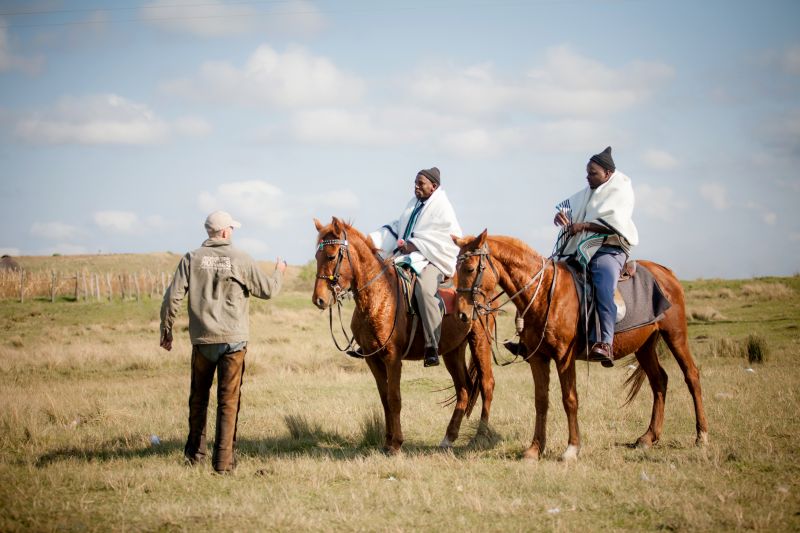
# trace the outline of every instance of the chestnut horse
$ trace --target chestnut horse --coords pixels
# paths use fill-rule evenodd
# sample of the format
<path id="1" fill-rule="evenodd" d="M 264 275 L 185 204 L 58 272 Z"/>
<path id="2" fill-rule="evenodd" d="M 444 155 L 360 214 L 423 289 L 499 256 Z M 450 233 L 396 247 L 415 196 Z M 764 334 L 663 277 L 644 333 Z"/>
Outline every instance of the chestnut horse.
<path id="1" fill-rule="evenodd" d="M 530 365 L 534 383 L 536 420 L 533 440 L 524 453 L 524 458 L 537 459 L 545 450 L 550 361 L 555 361 L 561 385 L 562 399 L 568 422 L 568 446 L 561 458 L 565 460 L 576 459 L 580 448 L 577 414 L 576 359 L 585 359 L 585 345 L 577 331 L 581 312 L 577 292 L 570 274 L 563 264 L 545 259 L 520 240 L 505 236 L 488 236 L 485 229 L 478 237 L 452 238 L 460 248 L 457 276 L 459 314 L 464 321 L 472 314 L 493 313 L 496 309 L 487 298 L 498 284 L 510 296 L 525 321 L 521 339 L 530 352 L 526 360 Z M 638 261 L 638 265 L 649 270 L 672 305 L 658 322 L 614 335 L 613 348 L 615 360 L 635 352 L 639 365 L 627 382 L 631 384 L 628 403 L 637 395 L 646 375 L 653 392 L 653 404 L 650 424 L 647 430 L 635 443 L 640 447 L 648 447 L 657 442 L 661 436 L 668 377 L 659 362 L 656 350 L 659 337 L 663 338 L 679 365 L 694 402 L 696 421 L 696 445 L 707 444 L 707 423 L 704 411 L 698 369 L 689 350 L 683 289 L 670 269 L 649 261 Z"/>
<path id="2" fill-rule="evenodd" d="M 398 275 L 391 260 L 383 261 L 369 239 L 350 225 L 334 217 L 329 225 L 323 226 L 318 220 L 314 220 L 317 231 L 317 277 L 312 297 L 313 304 L 322 309 L 330 308 L 347 291 L 354 293 L 355 309 L 351 321 L 353 336 L 360 346 L 376 382 L 385 416 L 385 434 L 384 451 L 390 454 L 398 453 L 404 440 L 400 422 L 401 401 L 400 386 L 402 359 L 422 360 L 424 343 L 421 327 L 414 328 L 408 313 L 406 300 L 400 293 Z M 490 336 L 484 331 L 472 331 L 472 324 L 447 314 L 443 319 L 439 349 L 455 387 L 455 408 L 440 447 L 450 448 L 457 438 L 464 415 L 470 412 L 480 390 L 483 400 L 479 432 L 487 427 L 494 386 L 491 358 Z M 473 355 L 469 370 L 465 362 L 465 352 L 468 341 Z M 475 384 L 471 375 L 477 375 Z M 410 338 L 415 328 L 416 334 Z"/>

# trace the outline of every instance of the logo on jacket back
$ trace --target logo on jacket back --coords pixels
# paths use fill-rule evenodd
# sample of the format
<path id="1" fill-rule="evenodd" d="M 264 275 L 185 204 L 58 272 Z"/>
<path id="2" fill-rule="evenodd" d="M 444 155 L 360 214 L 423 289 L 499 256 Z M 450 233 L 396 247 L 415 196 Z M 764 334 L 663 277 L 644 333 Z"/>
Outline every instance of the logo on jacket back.
<path id="1" fill-rule="evenodd" d="M 231 270 L 231 261 L 229 257 L 221 256 L 202 256 L 201 267 L 202 269 L 211 270 Z"/>

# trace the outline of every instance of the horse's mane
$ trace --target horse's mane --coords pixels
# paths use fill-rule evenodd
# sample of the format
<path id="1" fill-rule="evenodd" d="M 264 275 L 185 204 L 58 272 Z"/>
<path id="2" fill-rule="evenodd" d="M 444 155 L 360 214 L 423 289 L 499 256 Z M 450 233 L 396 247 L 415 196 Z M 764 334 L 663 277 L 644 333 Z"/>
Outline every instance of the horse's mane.
<path id="1" fill-rule="evenodd" d="M 345 228 L 347 231 L 349 236 L 354 235 L 364 241 L 372 253 L 376 253 L 378 250 L 374 245 L 371 238 L 369 238 L 352 225 L 352 221 L 347 221 L 349 222 L 345 222 Z"/>
<path id="2" fill-rule="evenodd" d="M 503 261 L 518 263 L 528 263 L 537 259 L 540 255 L 524 242 L 514 237 L 502 235 L 489 235 L 488 239 L 493 254 Z M 493 245 L 498 243 L 500 246 Z"/>

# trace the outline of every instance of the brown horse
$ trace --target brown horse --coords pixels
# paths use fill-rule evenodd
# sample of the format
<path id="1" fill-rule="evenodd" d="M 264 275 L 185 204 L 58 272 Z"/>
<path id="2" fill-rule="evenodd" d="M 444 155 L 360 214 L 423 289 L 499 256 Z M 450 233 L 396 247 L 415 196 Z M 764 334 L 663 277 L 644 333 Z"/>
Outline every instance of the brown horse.
<path id="1" fill-rule="evenodd" d="M 453 238 L 460 249 L 457 277 L 459 291 L 458 306 L 462 320 L 490 306 L 485 297 L 499 284 L 513 300 L 519 313 L 524 315 L 524 328 L 520 337 L 531 354 L 527 360 L 531 367 L 534 384 L 536 419 L 533 440 L 524 453 L 525 458 L 538 459 L 545 447 L 550 361 L 554 359 L 560 380 L 563 405 L 568 419 L 568 447 L 562 456 L 564 460 L 576 459 L 580 448 L 580 441 L 577 417 L 576 359 L 585 359 L 585 346 L 577 334 L 580 312 L 578 296 L 569 272 L 563 264 L 546 260 L 520 240 L 505 236 L 488 236 L 485 229 L 478 237 Z M 628 403 L 638 394 L 645 376 L 649 379 L 654 398 L 649 428 L 635 443 L 640 447 L 648 447 L 657 442 L 661 435 L 668 376 L 659 363 L 656 348 L 659 337 L 663 338 L 681 368 L 694 403 L 696 422 L 696 444 L 701 445 L 707 442 L 707 424 L 704 412 L 698 369 L 689 350 L 683 289 L 670 269 L 648 261 L 638 261 L 639 265 L 652 273 L 672 305 L 660 320 L 653 324 L 616 334 L 613 345 L 615 359 L 634 353 L 640 365 L 627 382 L 631 384 Z"/>
<path id="2" fill-rule="evenodd" d="M 351 322 L 352 335 L 363 351 L 367 363 L 375 379 L 385 415 L 385 435 L 384 450 L 390 454 L 398 453 L 403 442 L 400 420 L 401 402 L 400 381 L 403 358 L 410 360 L 422 360 L 424 341 L 420 326 L 412 339 L 413 325 L 409 317 L 405 298 L 399 294 L 398 276 L 391 261 L 383 262 L 369 239 L 350 225 L 334 217 L 329 225 L 323 226 L 318 220 L 314 220 L 317 231 L 317 277 L 312 298 L 313 303 L 322 310 L 334 305 L 338 297 L 348 290 L 354 294 L 355 309 Z M 491 363 L 490 337 L 483 331 L 472 331 L 472 323 L 462 321 L 451 315 L 446 315 L 443 319 L 439 349 L 455 387 L 455 408 L 440 447 L 451 447 L 457 438 L 464 415 L 470 413 L 479 389 L 483 399 L 480 430 L 487 427 L 494 385 Z M 469 341 L 473 357 L 468 370 L 465 360 L 466 346 Z"/>

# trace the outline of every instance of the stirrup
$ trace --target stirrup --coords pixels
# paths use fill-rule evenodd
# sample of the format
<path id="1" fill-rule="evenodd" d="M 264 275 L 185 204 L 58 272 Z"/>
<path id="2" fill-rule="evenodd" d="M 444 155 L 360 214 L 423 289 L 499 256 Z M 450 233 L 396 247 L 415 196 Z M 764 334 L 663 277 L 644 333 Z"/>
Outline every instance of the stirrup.
<path id="1" fill-rule="evenodd" d="M 357 348 L 352 350 L 347 350 L 345 353 L 349 356 L 358 359 L 364 359 L 364 355 L 360 352 L 360 348 Z"/>

